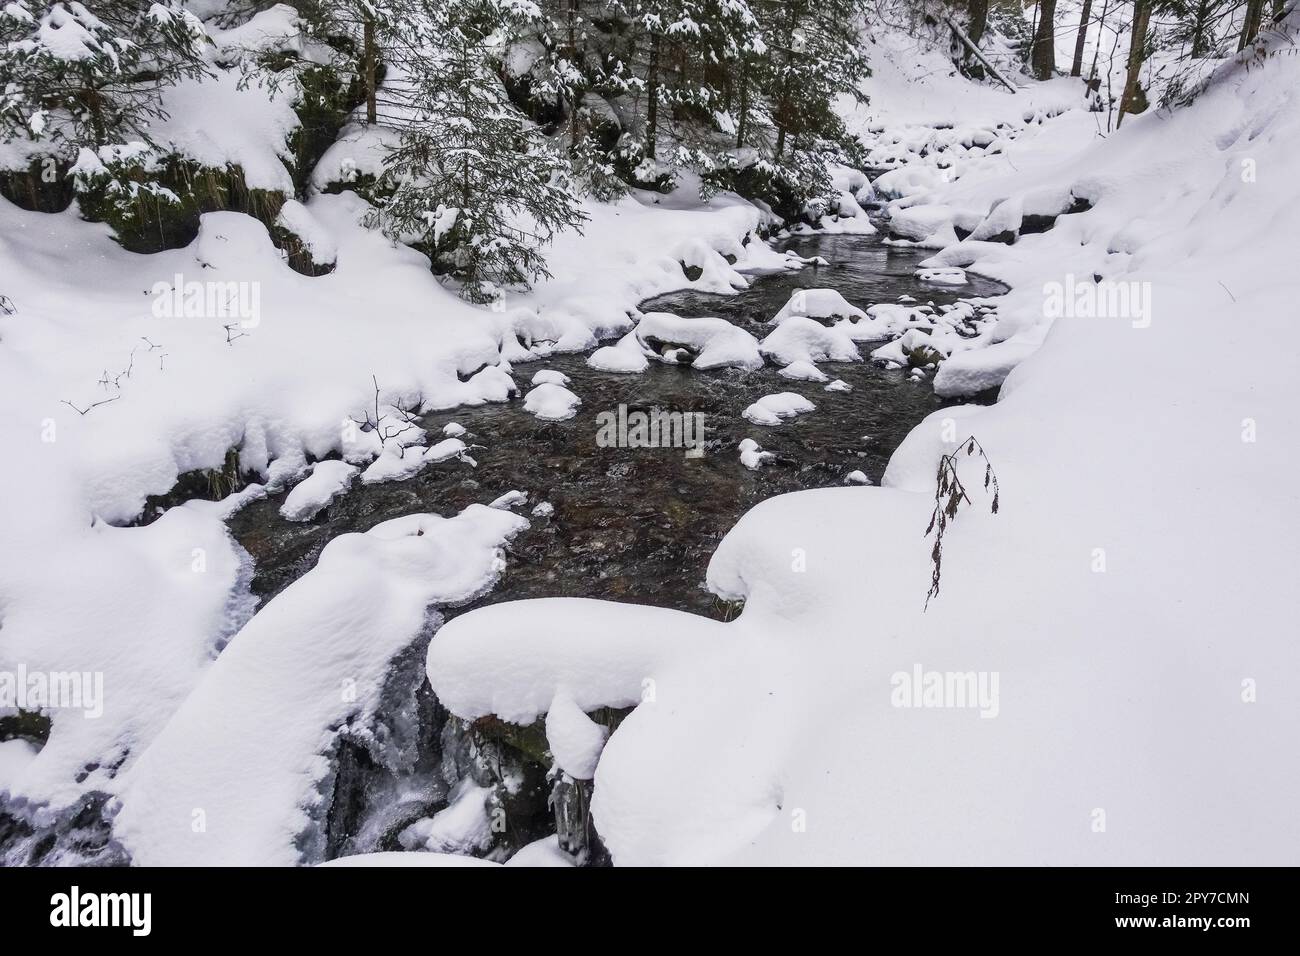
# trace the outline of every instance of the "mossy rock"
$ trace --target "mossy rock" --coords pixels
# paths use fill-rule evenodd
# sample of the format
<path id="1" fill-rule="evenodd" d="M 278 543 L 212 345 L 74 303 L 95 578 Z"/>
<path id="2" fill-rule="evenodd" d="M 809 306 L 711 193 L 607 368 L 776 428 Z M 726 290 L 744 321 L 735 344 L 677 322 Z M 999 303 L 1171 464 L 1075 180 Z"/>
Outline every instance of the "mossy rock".
<path id="1" fill-rule="evenodd" d="M 913 368 L 923 368 L 932 364 L 937 365 L 944 360 L 944 355 L 934 348 L 923 345 L 919 345 L 912 348 L 904 350 L 909 366 Z"/>
<path id="2" fill-rule="evenodd" d="M 301 73 L 298 79 L 303 93 L 294 108 L 301 124 L 290 137 L 289 144 L 293 154 L 292 169 L 295 186 L 300 196 L 305 194 L 313 171 L 325 152 L 333 145 L 352 112 L 365 101 L 365 89 L 360 77 L 354 76 L 345 81 L 333 68 L 326 66 L 312 66 Z M 377 70 L 378 80 L 382 83 L 384 68 L 381 63 Z"/>
<path id="3" fill-rule="evenodd" d="M 34 160 L 26 170 L 10 170 L 0 172 L 0 195 L 21 208 L 31 211 L 54 213 L 65 211 L 74 197 L 73 183 L 68 175 L 68 165 L 51 158 L 52 162 L 42 159 Z"/>
<path id="4" fill-rule="evenodd" d="M 195 499 L 219 501 L 243 489 L 259 477 L 254 473 L 242 471 L 240 467 L 238 448 L 232 448 L 227 451 L 222 466 L 212 469 L 198 469 L 181 474 L 171 489 L 163 494 L 148 496 L 141 514 L 134 524 L 145 525 L 155 520 L 170 508 Z"/>
<path id="5" fill-rule="evenodd" d="M 238 211 L 252 216 L 271 228 L 287 197 L 277 191 L 249 188 L 242 167 L 231 165 L 224 168 L 206 167 L 173 154 L 163 160 L 160 168 L 147 171 L 141 167 L 120 170 L 115 180 L 95 185 L 78 195 L 82 215 L 89 221 L 108 223 L 122 247 L 134 252 L 151 253 L 187 246 L 197 237 L 201 214 L 216 211 Z M 112 189 L 112 183 L 141 185 L 134 196 L 125 196 L 122 189 Z M 168 190 L 176 199 L 150 191 L 155 186 Z"/>

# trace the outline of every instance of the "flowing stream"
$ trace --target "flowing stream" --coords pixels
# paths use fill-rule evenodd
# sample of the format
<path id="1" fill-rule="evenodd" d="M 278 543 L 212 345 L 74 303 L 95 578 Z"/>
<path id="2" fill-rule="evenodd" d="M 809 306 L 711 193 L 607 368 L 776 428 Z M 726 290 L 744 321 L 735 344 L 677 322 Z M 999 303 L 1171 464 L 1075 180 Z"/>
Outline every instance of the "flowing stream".
<path id="1" fill-rule="evenodd" d="M 868 360 L 871 344 L 862 344 L 862 363 L 821 363 L 822 371 L 851 385 L 851 391 L 827 392 L 820 383 L 785 380 L 775 369 L 699 371 L 687 366 L 654 363 L 642 374 L 613 374 L 590 369 L 582 355 L 560 355 L 514 368 L 523 391 L 538 368 L 562 371 L 583 403 L 574 419 L 545 423 L 524 411 L 522 400 L 429 414 L 420 421 L 435 440 L 452 420 L 465 427 L 477 468 L 457 459 L 428 466 L 409 480 L 373 485 L 356 484 L 309 523 L 288 522 L 277 513 L 286 492 L 250 503 L 228 521 L 233 535 L 255 560 L 254 592 L 264 603 L 314 566 L 323 547 L 338 534 L 365 531 L 387 519 L 423 511 L 450 515 L 516 490 L 529 496 L 522 512 L 550 503 L 510 545 L 505 573 L 493 591 L 466 606 L 442 610 L 443 620 L 484 604 L 535 597 L 576 596 L 650 604 L 724 618 L 736 610 L 717 601 L 703 588 L 708 561 L 722 537 L 746 511 L 766 497 L 803 489 L 844 484 L 848 473 L 860 470 L 877 483 L 892 453 L 913 426 L 947 402 L 934 395 L 929 377 L 913 382 L 905 369 L 885 369 Z M 411 823 L 434 814 L 470 782 L 506 815 L 509 830 L 489 850 L 498 860 L 539 837 L 558 832 L 561 848 L 582 863 L 606 860 L 589 818 L 590 783 L 554 777 L 533 729 L 458 722 L 437 702 L 423 677 L 423 645 L 396 661 L 376 719 L 402 727 L 417 755 L 416 764 L 397 766 L 366 742 L 340 735 L 329 755 L 332 774 L 324 818 L 303 836 L 306 859 L 402 848 L 400 835 Z M 954 287 L 923 284 L 913 273 L 927 252 L 885 245 L 877 236 L 809 236 L 786 241 L 786 249 L 828 260 L 828 265 L 758 277 L 748 289 L 729 297 L 684 291 L 642 303 L 643 310 L 725 318 L 761 338 L 770 320 L 799 288 L 834 288 L 859 308 L 904 297 L 935 305 L 1001 294 L 1003 286 L 972 275 L 968 284 Z M 103 794 L 96 793 L 50 824 L 33 825 L 0 809 L 0 865 L 71 862 L 119 865 L 128 862 L 126 851 L 113 839 Z M 619 408 L 703 414 L 704 454 L 689 457 L 684 448 L 601 447 L 597 416 Z M 775 427 L 753 426 L 740 414 L 763 395 L 785 390 L 805 395 L 817 408 Z M 742 466 L 736 446 L 747 436 L 777 457 L 755 472 Z M 613 728 L 621 714 L 600 715 Z M 27 730 L 38 742 L 49 728 Z"/>
<path id="2" fill-rule="evenodd" d="M 555 510 L 513 541 L 504 578 L 492 592 L 470 606 L 541 596 L 576 596 L 646 603 L 713 615 L 727 614 L 702 587 L 708 560 L 721 538 L 748 509 L 769 496 L 802 489 L 843 484 L 846 474 L 859 469 L 877 483 L 891 454 L 915 423 L 949 402 L 934 395 L 930 380 L 910 381 L 905 369 L 888 370 L 870 362 L 820 364 L 823 371 L 852 385 L 852 392 L 826 392 L 820 383 L 785 380 L 771 365 L 753 373 L 730 369 L 708 371 L 654 362 L 643 374 L 606 373 L 587 367 L 584 355 L 560 355 L 514 368 L 523 391 L 536 369 L 563 371 L 583 405 L 574 419 L 546 423 L 523 411 L 521 400 L 429 414 L 420 421 L 435 439 L 452 420 L 466 427 L 477 469 L 457 460 L 429 466 L 408 481 L 354 486 L 310 523 L 290 523 L 277 514 L 284 493 L 251 504 L 231 518 L 232 533 L 256 560 L 255 592 L 265 601 L 312 567 L 328 540 L 413 511 L 452 514 L 475 502 L 486 503 L 514 489 L 529 495 L 523 513 L 546 501 Z M 732 296 L 680 291 L 642 303 L 642 310 L 723 317 L 762 338 L 767 324 L 797 288 L 830 287 L 860 308 L 906 296 L 938 306 L 964 298 L 998 295 L 1002 285 L 973 275 L 965 286 L 924 284 L 913 275 L 925 251 L 885 245 L 877 236 L 810 236 L 787 241 L 785 248 L 828 260 L 829 265 L 758 277 L 749 289 Z M 703 413 L 706 447 L 703 457 L 688 457 L 683 449 L 600 447 L 597 414 L 619 408 Z M 744 408 L 765 394 L 792 390 L 809 398 L 818 408 L 775 427 L 754 426 L 740 417 Z M 756 472 L 742 467 L 736 446 L 748 436 L 778 457 Z M 862 344 L 864 360 L 873 345 Z"/>

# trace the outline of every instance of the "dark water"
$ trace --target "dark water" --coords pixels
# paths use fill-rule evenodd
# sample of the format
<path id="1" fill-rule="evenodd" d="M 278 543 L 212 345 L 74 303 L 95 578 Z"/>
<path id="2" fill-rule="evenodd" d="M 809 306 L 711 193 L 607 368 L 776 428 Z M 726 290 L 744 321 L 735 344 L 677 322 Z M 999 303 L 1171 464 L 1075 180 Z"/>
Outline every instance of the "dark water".
<path id="1" fill-rule="evenodd" d="M 524 412 L 521 401 L 430 414 L 421 421 L 436 440 L 443 425 L 454 420 L 467 428 L 478 468 L 456 461 L 430 466 L 410 480 L 367 486 L 357 483 L 311 523 L 288 523 L 277 514 L 284 494 L 253 503 L 232 518 L 231 531 L 256 560 L 255 592 L 269 598 L 312 567 L 325 543 L 341 533 L 366 530 L 387 519 L 416 512 L 452 513 L 516 489 L 528 493 L 525 515 L 541 500 L 554 506 L 553 516 L 530 518 L 533 526 L 514 541 L 501 585 L 474 605 L 539 596 L 579 596 L 653 604 L 715 615 L 726 613 L 702 587 L 707 563 L 721 537 L 753 505 L 775 494 L 842 483 L 849 472 L 860 469 L 877 483 L 892 452 L 917 421 L 946 403 L 934 395 L 929 381 L 909 382 L 903 370 L 886 370 L 869 363 L 822 363 L 821 370 L 854 386 L 851 392 L 824 392 L 822 384 L 784 380 L 774 369 L 701 371 L 656 363 L 642 375 L 604 373 L 588 368 L 582 355 L 567 355 L 515 366 L 516 380 L 525 391 L 534 371 L 545 367 L 565 373 L 583 404 L 575 419 L 547 424 Z M 797 288 L 833 287 L 859 308 L 907 295 L 939 305 L 967 297 L 1001 293 L 999 284 L 973 277 L 971 284 L 955 288 L 922 284 L 912 274 L 925 253 L 883 246 L 875 237 L 807 237 L 787 244 L 803 255 L 822 255 L 831 265 L 759 278 L 751 289 L 732 297 L 681 292 L 643 303 L 642 310 L 725 317 L 761 337 L 764 324 Z M 619 407 L 704 413 L 706 447 L 704 457 L 688 458 L 683 448 L 608 448 L 597 445 L 597 414 Z M 764 394 L 790 390 L 808 397 L 818 408 L 776 427 L 753 426 L 741 418 L 741 411 Z M 755 473 L 741 466 L 736 445 L 748 436 L 779 457 Z"/>

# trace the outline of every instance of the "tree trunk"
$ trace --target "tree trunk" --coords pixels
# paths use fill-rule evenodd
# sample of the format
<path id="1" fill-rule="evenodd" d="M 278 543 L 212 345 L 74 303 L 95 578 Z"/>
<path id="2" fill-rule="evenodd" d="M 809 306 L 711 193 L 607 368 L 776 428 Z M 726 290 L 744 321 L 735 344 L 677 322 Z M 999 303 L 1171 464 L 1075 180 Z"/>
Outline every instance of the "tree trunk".
<path id="1" fill-rule="evenodd" d="M 1077 77 L 1081 76 L 1082 65 L 1092 6 L 1092 0 L 1084 0 L 1081 12 L 1081 20 L 1076 39 L 1070 76 Z"/>
<path id="2" fill-rule="evenodd" d="M 1097 77 L 1097 67 L 1101 43 L 1104 32 L 1104 28 L 1110 4 L 1110 0 L 1103 0 L 1102 10 L 1099 18 L 1097 43 L 1094 49 L 1094 56 L 1091 65 L 1090 70 L 1089 83 Z"/>
<path id="3" fill-rule="evenodd" d="M 1126 82 L 1121 100 L 1119 115 L 1116 126 L 1121 126 L 1125 113 L 1136 112 L 1137 95 L 1140 89 L 1139 74 L 1144 61 L 1148 27 L 1151 9 L 1151 0 L 1134 0 L 1135 6 L 1127 68 Z"/>
<path id="4" fill-rule="evenodd" d="M 739 148 L 743 147 L 747 130 L 749 93 L 749 62 L 747 58 L 742 64 L 739 80 L 739 99 L 736 147 Z"/>
<path id="5" fill-rule="evenodd" d="M 1193 31 L 1191 39 L 1191 58 L 1200 58 L 1205 56 L 1206 39 L 1208 34 L 1208 24 L 1210 0 L 1199 0 L 1196 11 L 1193 24 Z"/>
<path id="6" fill-rule="evenodd" d="M 578 6 L 581 0 L 568 0 L 568 55 L 573 69 L 578 70 L 578 57 L 576 43 L 576 23 L 578 16 Z M 579 108 L 580 98 L 576 89 L 571 97 L 570 110 L 570 151 L 576 150 L 579 132 Z"/>
<path id="7" fill-rule="evenodd" d="M 1242 30 L 1237 48 L 1238 52 L 1243 51 L 1257 36 L 1262 17 L 1264 0 L 1248 0 Z"/>
<path id="8" fill-rule="evenodd" d="M 366 96 L 366 113 L 368 125 L 375 125 L 377 121 L 377 107 L 376 103 L 377 93 L 377 56 L 375 32 L 375 23 L 372 17 L 367 16 L 364 22 L 363 33 L 364 80 Z"/>
<path id="9" fill-rule="evenodd" d="M 988 0 L 968 0 L 968 10 L 969 20 L 967 34 L 973 43 L 978 45 L 987 27 L 988 11 Z"/>
<path id="10" fill-rule="evenodd" d="M 658 73 L 659 48 L 660 44 L 659 36 L 656 34 L 651 37 L 647 75 L 647 95 L 648 99 L 646 133 L 646 157 L 654 161 L 656 154 L 659 80 Z"/>
<path id="11" fill-rule="evenodd" d="M 1054 27 L 1056 0 L 1041 0 L 1039 16 L 1031 53 L 1031 64 L 1035 77 L 1041 80 L 1050 79 L 1055 72 Z"/>

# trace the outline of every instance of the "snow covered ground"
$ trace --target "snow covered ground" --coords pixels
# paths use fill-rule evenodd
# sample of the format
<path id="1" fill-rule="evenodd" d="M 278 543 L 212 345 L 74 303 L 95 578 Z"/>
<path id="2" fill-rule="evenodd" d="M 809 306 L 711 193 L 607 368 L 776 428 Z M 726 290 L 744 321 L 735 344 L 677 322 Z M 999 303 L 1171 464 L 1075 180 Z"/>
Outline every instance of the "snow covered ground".
<path id="1" fill-rule="evenodd" d="M 1282 54 L 1255 68 L 1224 64 L 1208 93 L 1183 112 L 1149 112 L 1102 139 L 1087 112 L 1034 121 L 997 157 L 984 157 L 953 182 L 936 179 L 922 199 L 942 227 L 967 214 L 977 226 L 1003 206 L 1021 216 L 1047 195 L 1084 197 L 1091 206 L 1011 245 L 940 237 L 934 266 L 976 269 L 1011 283 L 989 346 L 944 362 L 935 384 L 968 391 L 1006 380 L 998 404 L 937 411 L 896 452 L 881 487 L 832 489 L 773 498 L 751 511 L 720 545 L 708 572 L 711 590 L 746 607 L 729 625 L 611 604 L 596 625 L 608 635 L 703 632 L 685 654 L 666 651 L 607 687 L 587 672 L 608 648 L 589 648 L 585 633 L 537 624 L 544 605 L 525 602 L 467 614 L 433 639 L 429 676 L 459 713 L 485 708 L 527 720 L 557 687 L 590 690 L 585 706 L 625 703 L 638 684 L 654 688 L 608 740 L 595 773 L 594 818 L 617 863 L 1295 864 L 1300 858 L 1300 829 L 1289 807 L 1300 773 L 1286 755 L 1300 738 L 1300 652 L 1290 634 L 1289 581 L 1300 558 L 1297 489 L 1285 477 L 1297 464 L 1295 281 L 1289 274 L 1300 195 L 1289 167 L 1300 146 L 1297 60 Z M 951 453 L 970 495 L 944 538 L 942 589 L 925 610 L 932 539 L 926 538 L 940 456 Z M 1061 307 L 1062 289 L 1105 282 L 1130 290 L 1122 309 L 1089 291 Z M 949 90 L 948 109 L 995 119 L 994 93 L 963 98 Z M 996 471 L 1001 507 L 992 515 L 982 459 L 963 451 L 973 434 Z M 509 659 L 508 675 L 482 668 L 483 661 Z M 1265 342 L 1267 360 L 1236 361 Z M 1005 113 L 1033 100 L 1002 100 Z"/>
<path id="2" fill-rule="evenodd" d="M 26 212 L 0 198 L 0 290 L 17 308 L 0 319 L 0 671 L 101 674 L 95 708 L 54 710 L 48 744 L 0 743 L 0 794 L 38 825 L 70 812 L 93 790 L 111 796 L 117 836 L 139 863 L 291 863 L 320 857 L 318 794 L 337 735 L 371 716 L 402 650 L 428 640 L 427 679 L 456 716 L 543 724 L 565 772 L 594 782 L 594 822 L 618 864 L 707 863 L 1300 863 L 1300 834 L 1290 800 L 1300 781 L 1300 651 L 1291 636 L 1289 587 L 1300 553 L 1296 305 L 1300 60 L 1281 54 L 1249 69 L 1228 61 L 1192 107 L 1129 118 L 1117 133 L 1099 128 L 1074 79 L 1026 85 L 1015 94 L 953 76 L 949 60 L 882 35 L 868 104 L 846 117 L 886 174 L 875 184 L 897 241 L 924 244 L 936 275 L 987 274 L 1012 286 L 970 339 L 902 305 L 853 312 L 829 328 L 799 309 L 759 342 L 733 325 L 636 324 L 638 301 L 680 287 L 723 292 L 745 285 L 745 271 L 796 267 L 754 236 L 766 213 L 730 194 L 693 205 L 636 194 L 611 204 L 588 203 L 586 233 L 561 235 L 548 257 L 553 277 L 495 309 L 467 305 L 435 282 L 423 257 L 362 227 L 360 198 L 318 193 L 287 212 L 337 269 L 311 279 L 290 270 L 258 221 L 236 213 L 209 213 L 190 247 L 143 257 L 76 215 Z M 526 519 L 477 505 L 456 516 L 413 515 L 331 542 L 315 568 L 254 614 L 249 562 L 222 519 L 261 486 L 219 504 L 191 502 L 135 527 L 145 505 L 189 471 L 222 468 L 229 450 L 270 489 L 299 480 L 284 514 L 305 521 L 352 481 L 401 480 L 432 460 L 473 461 L 456 433 L 436 443 L 407 429 L 406 413 L 530 397 L 539 418 L 564 418 L 582 397 L 514 366 L 618 338 L 590 358 L 601 369 L 645 370 L 648 332 L 731 365 L 776 360 L 810 393 L 817 361 L 859 357 L 857 327 L 884 320 L 889 360 L 922 343 L 942 353 L 933 388 L 948 397 L 1002 387 L 998 404 L 936 411 L 898 450 L 883 481 L 774 498 L 751 511 L 719 545 L 708 587 L 745 610 L 728 624 L 662 609 L 559 598 L 473 610 L 440 629 L 437 607 L 481 595 L 501 574 L 500 550 Z M 168 139 L 204 162 L 238 161 L 262 189 L 289 189 L 279 153 L 296 118 L 284 105 L 221 74 L 201 88 L 179 87 Z M 951 453 L 970 495 L 944 536 L 942 589 L 928 604 L 936 468 Z M 188 283 L 231 283 L 238 312 L 185 309 Z M 179 117 L 240 115 L 259 103 L 241 138 L 218 141 Z M 766 425 L 813 407 L 806 397 L 784 392 L 754 405 Z M 603 707 L 636 707 L 611 735 L 582 715 Z M 991 514 L 982 458 L 964 453 L 974 435 L 997 476 L 1000 509 Z M 555 864 L 558 848 L 543 840 L 516 857 Z M 750 440 L 735 467 L 759 469 L 768 454 Z"/>

